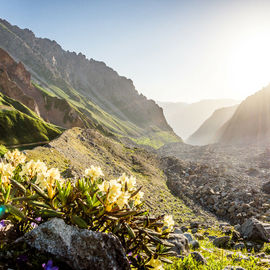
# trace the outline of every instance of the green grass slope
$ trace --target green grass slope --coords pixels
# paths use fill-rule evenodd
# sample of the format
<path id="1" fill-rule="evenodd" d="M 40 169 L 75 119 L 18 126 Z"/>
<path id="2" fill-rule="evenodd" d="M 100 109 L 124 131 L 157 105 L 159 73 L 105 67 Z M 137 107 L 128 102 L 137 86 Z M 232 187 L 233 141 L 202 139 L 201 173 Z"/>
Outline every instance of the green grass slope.
<path id="1" fill-rule="evenodd" d="M 45 122 L 41 119 L 32 111 L 28 108 L 19 102 L 0 94 L 0 144 L 8 146 L 20 144 L 27 144 L 48 141 L 56 137 L 62 133 L 56 126 L 49 124 Z"/>

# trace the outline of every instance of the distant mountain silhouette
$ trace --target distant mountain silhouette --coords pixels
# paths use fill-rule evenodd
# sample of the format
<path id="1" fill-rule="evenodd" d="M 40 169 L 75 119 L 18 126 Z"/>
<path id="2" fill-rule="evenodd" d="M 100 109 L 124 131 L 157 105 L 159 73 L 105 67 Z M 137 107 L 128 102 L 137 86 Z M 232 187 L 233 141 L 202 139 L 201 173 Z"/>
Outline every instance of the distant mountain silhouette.
<path id="1" fill-rule="evenodd" d="M 232 144 L 255 143 L 263 144 L 266 143 L 270 143 L 270 84 L 267 87 L 246 98 L 239 106 L 236 111 L 232 117 L 218 132 L 219 142 Z"/>
<path id="2" fill-rule="evenodd" d="M 224 107 L 235 105 L 240 102 L 230 99 L 215 99 L 211 100 L 204 100 L 190 104 L 186 103 L 179 102 L 175 103 L 169 102 L 157 102 L 163 108 L 165 116 L 168 122 L 174 130 L 181 138 L 186 139 L 197 130 L 206 119 L 210 117 L 215 110 Z"/>
<path id="3" fill-rule="evenodd" d="M 238 106 L 239 105 L 235 105 L 233 106 L 223 108 L 219 109 L 218 109 L 201 125 L 197 131 L 190 136 L 186 142 L 189 144 L 196 145 L 205 145 L 209 144 L 214 143 L 217 141 L 216 134 L 219 129 L 232 117 Z"/>

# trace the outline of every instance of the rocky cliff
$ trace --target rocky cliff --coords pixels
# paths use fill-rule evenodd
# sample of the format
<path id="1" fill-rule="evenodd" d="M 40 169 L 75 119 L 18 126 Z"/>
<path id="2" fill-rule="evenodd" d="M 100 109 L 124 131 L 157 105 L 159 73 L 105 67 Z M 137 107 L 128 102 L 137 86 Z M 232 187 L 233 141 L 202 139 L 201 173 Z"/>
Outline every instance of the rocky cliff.
<path id="1" fill-rule="evenodd" d="M 7 52 L 0 48 L 0 92 L 9 97 L 18 100 L 35 112 L 37 115 L 42 117 L 45 121 L 67 128 L 74 126 L 83 126 L 83 122 L 79 114 L 66 100 L 51 96 L 42 91 L 31 83 L 31 75 L 25 68 L 21 62 L 17 63 Z"/>

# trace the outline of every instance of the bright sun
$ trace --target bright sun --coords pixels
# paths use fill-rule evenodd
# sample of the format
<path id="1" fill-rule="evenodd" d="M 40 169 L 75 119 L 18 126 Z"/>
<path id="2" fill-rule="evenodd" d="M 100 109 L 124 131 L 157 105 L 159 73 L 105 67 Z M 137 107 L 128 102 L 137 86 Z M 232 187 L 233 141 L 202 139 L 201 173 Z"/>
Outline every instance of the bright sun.
<path id="1" fill-rule="evenodd" d="M 270 41 L 269 28 L 267 31 L 255 32 L 244 37 L 240 37 L 234 41 L 234 46 L 230 49 L 230 54 L 228 58 L 228 71 L 233 84 L 235 85 L 237 90 L 237 94 L 245 96 L 259 90 L 264 86 L 270 83 Z"/>

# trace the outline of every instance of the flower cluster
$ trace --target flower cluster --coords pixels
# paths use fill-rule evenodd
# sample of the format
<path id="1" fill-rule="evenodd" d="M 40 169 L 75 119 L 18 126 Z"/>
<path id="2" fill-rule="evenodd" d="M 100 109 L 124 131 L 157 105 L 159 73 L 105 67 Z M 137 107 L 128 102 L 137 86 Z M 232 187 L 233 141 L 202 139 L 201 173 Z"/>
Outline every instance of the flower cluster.
<path id="1" fill-rule="evenodd" d="M 36 178 L 36 179 L 35 183 L 41 187 L 42 189 L 47 190 L 49 198 L 51 198 L 54 196 L 57 183 L 61 184 L 63 183 L 63 179 L 61 178 L 59 170 L 54 168 L 50 169 L 48 169 L 45 163 L 38 160 L 36 162 L 32 160 L 23 165 L 20 174 L 21 177 L 28 177 L 31 179 Z"/>
<path id="2" fill-rule="evenodd" d="M 17 167 L 17 165 L 25 163 L 26 157 L 25 155 L 16 149 L 14 151 L 10 151 L 5 154 L 4 157 L 7 161 L 15 167 Z"/>
<path id="3" fill-rule="evenodd" d="M 116 180 L 112 180 L 108 181 L 104 180 L 101 184 L 98 185 L 99 190 L 106 196 L 105 202 L 107 211 L 111 211 L 114 207 L 118 207 L 121 211 L 126 205 L 127 207 L 129 202 L 132 202 L 135 206 L 140 204 L 142 198 L 144 194 L 142 191 L 136 190 L 136 178 L 132 176 L 128 177 L 125 173 L 121 177 Z M 92 175 L 99 175 L 99 176 L 103 175 L 102 171 L 99 167 L 95 167 L 91 166 Z"/>
<path id="4" fill-rule="evenodd" d="M 164 230 L 168 232 L 172 232 L 173 230 L 174 225 L 175 223 L 173 219 L 172 215 L 166 215 L 164 218 Z"/>
<path id="5" fill-rule="evenodd" d="M 162 256 L 168 256 L 169 246 L 166 240 L 169 233 L 173 231 L 174 222 L 172 216 L 166 216 L 150 217 L 143 207 L 142 199 L 144 194 L 138 186 L 135 177 L 122 174 L 118 179 L 106 180 L 100 167 L 92 166 L 85 170 L 84 177 L 75 181 L 64 181 L 61 177 L 59 170 L 55 168 L 48 168 L 44 162 L 31 160 L 26 162 L 25 155 L 16 150 L 6 154 L 0 164 L 0 220 L 5 216 L 15 225 L 20 226 L 26 230 L 33 229 L 41 223 L 53 217 L 59 217 L 69 224 L 73 224 L 81 228 L 106 232 L 112 232 L 123 242 L 123 246 L 127 254 L 132 254 L 128 257 L 133 267 L 139 269 L 151 269 L 162 270 Z M 43 265 L 43 269 L 57 269 L 51 261 Z M 0 227 L 4 225 L 0 222 Z"/>

